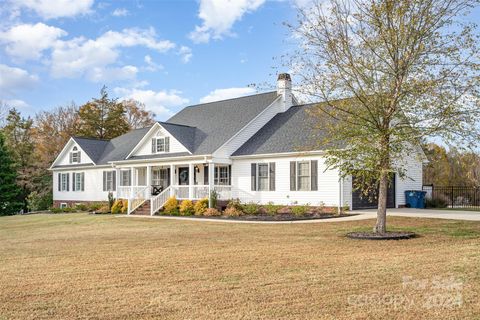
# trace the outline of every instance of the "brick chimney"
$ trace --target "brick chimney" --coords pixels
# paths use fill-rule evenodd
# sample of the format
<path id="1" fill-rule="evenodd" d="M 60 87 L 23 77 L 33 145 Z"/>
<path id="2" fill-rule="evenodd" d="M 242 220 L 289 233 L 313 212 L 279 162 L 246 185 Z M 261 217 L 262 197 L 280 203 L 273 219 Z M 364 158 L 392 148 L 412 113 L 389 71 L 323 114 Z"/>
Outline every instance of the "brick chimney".
<path id="1" fill-rule="evenodd" d="M 285 112 L 286 111 L 293 105 L 292 84 L 290 74 L 286 73 L 282 73 L 278 75 L 277 84 L 277 94 L 282 96 L 282 102 L 283 106 L 281 112 Z"/>

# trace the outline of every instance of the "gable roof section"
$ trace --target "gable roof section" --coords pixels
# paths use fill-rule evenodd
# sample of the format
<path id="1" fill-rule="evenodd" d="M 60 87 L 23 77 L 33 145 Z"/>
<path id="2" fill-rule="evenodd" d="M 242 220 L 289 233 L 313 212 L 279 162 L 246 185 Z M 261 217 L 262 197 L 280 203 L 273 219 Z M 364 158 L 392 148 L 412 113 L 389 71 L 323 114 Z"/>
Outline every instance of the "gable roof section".
<path id="1" fill-rule="evenodd" d="M 277 92 L 273 91 L 249 96 L 208 103 L 187 107 L 162 124 L 183 125 L 193 129 L 181 129 L 185 135 L 194 139 L 191 143 L 191 151 L 193 155 L 211 154 L 215 151 L 249 123 L 253 119 L 276 100 L 278 96 Z"/>
<path id="2" fill-rule="evenodd" d="M 97 163 L 105 149 L 106 145 L 110 142 L 107 140 L 103 140 L 90 138 L 76 137 L 72 137 L 72 138 L 90 158 L 95 164 Z"/>
<path id="3" fill-rule="evenodd" d="M 309 105 L 293 106 L 285 112 L 278 114 L 236 151 L 235 151 L 232 156 L 267 154 L 310 151 L 319 150 L 318 141 L 322 133 L 318 130 L 314 129 L 313 117 L 308 112 L 308 110 L 314 108 L 317 104 L 307 104 Z"/>
<path id="4" fill-rule="evenodd" d="M 191 153 L 194 147 L 196 128 L 184 125 L 178 124 L 174 124 L 166 122 L 159 122 L 160 125 L 166 130 L 184 146 L 186 147 Z"/>
<path id="5" fill-rule="evenodd" d="M 151 127 L 145 127 L 147 128 L 137 129 L 133 130 L 125 134 L 115 138 L 109 141 L 104 150 L 97 164 L 101 165 L 104 164 L 108 164 L 109 161 L 115 161 L 124 160 L 131 151 L 139 142 L 145 135 L 149 131 Z"/>

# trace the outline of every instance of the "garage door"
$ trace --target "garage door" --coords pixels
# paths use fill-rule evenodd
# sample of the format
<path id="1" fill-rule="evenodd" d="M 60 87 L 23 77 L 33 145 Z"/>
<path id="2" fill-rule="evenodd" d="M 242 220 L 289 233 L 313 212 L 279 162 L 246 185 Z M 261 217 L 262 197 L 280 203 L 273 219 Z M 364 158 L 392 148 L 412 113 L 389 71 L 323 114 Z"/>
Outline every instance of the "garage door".
<path id="1" fill-rule="evenodd" d="M 372 191 L 370 195 L 364 195 L 361 190 L 356 190 L 352 192 L 352 207 L 355 211 L 355 209 L 373 209 L 378 207 L 378 188 L 376 191 Z M 395 208 L 395 175 L 393 175 L 391 182 L 389 185 L 387 193 L 387 208 Z M 355 186 L 355 177 L 353 177 L 353 182 Z"/>

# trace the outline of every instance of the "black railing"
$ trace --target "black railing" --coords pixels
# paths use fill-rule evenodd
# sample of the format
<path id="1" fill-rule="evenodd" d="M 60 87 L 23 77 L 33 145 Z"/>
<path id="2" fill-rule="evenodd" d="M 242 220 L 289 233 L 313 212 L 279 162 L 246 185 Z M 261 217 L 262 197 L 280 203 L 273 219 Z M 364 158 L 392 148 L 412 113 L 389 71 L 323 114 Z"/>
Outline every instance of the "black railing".
<path id="1" fill-rule="evenodd" d="M 451 208 L 473 208 L 480 209 L 480 187 L 452 186 L 442 186 L 424 185 L 423 190 L 427 192 L 426 196 L 427 202 L 429 198 L 430 199 L 436 201 L 438 203 L 444 203 L 446 207 Z"/>

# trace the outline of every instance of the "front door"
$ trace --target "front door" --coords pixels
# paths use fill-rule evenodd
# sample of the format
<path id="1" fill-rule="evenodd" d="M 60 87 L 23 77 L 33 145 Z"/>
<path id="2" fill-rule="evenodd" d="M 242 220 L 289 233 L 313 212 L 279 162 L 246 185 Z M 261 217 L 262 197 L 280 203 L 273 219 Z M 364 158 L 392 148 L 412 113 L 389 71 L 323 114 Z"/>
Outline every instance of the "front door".
<path id="1" fill-rule="evenodd" d="M 189 168 L 187 167 L 181 167 L 179 168 L 178 169 L 179 185 L 188 185 L 189 183 Z"/>

